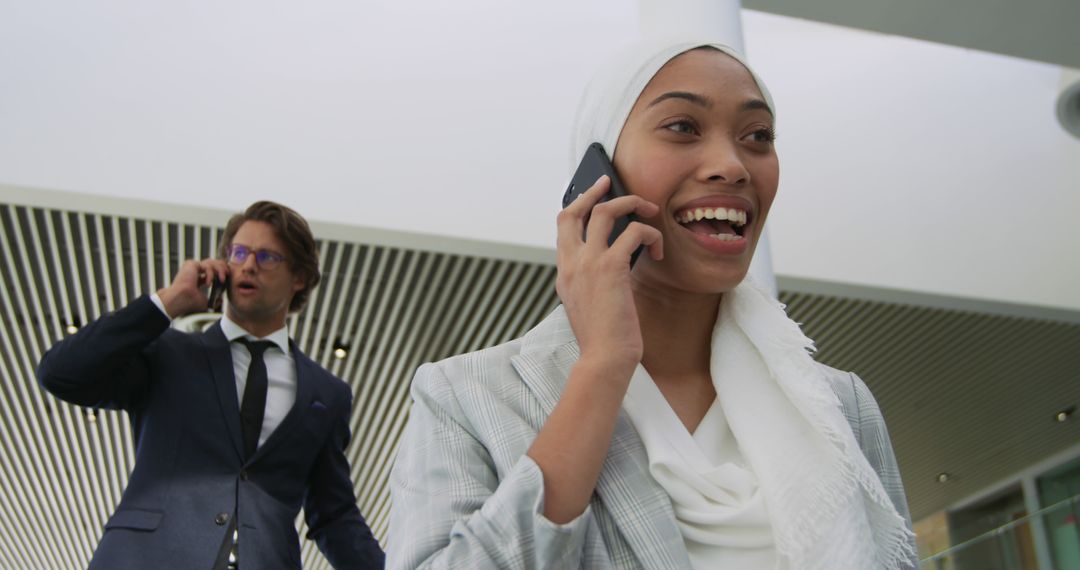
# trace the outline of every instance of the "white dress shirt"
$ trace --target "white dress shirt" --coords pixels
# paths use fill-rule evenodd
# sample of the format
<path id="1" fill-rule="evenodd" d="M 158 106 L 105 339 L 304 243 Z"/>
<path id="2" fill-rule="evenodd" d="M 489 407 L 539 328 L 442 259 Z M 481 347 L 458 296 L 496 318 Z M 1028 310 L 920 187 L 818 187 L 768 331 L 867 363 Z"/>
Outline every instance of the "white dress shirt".
<path id="1" fill-rule="evenodd" d="M 246 379 L 251 357 L 245 346 L 235 341 L 240 338 L 246 338 L 250 340 L 272 342 L 275 346 L 267 349 L 263 356 L 267 370 L 268 386 L 265 411 L 258 444 L 262 445 L 284 419 L 295 403 L 297 384 L 296 367 L 289 347 L 288 328 L 283 327 L 265 337 L 255 337 L 223 314 L 221 320 L 222 331 L 230 344 L 237 393 L 238 413 L 246 384 Z M 153 293 L 150 298 L 160 310 L 168 317 L 162 302 L 157 294 Z"/>

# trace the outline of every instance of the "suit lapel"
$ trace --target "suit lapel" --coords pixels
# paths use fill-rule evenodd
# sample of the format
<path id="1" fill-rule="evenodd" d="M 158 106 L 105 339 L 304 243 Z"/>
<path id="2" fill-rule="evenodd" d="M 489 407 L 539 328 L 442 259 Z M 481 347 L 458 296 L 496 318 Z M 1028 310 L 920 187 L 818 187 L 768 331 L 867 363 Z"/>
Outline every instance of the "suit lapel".
<path id="1" fill-rule="evenodd" d="M 623 538 L 644 568 L 665 568 L 690 567 L 681 534 L 676 523 L 670 499 L 649 473 L 648 460 L 643 443 L 624 412 L 620 410 L 612 438 L 596 488 L 595 493 L 614 522 Z M 545 419 L 550 416 L 565 386 L 570 370 L 581 354 L 565 314 L 561 306 L 523 338 L 522 352 L 511 359 L 514 367 L 542 407 Z"/>
<path id="2" fill-rule="evenodd" d="M 290 434 L 295 431 L 296 425 L 312 403 L 314 390 L 312 384 L 315 380 L 317 365 L 298 350 L 294 342 L 290 339 L 289 343 L 296 371 L 296 380 L 297 384 L 296 397 L 294 404 L 280 424 L 272 432 L 265 443 L 257 448 L 256 452 L 251 458 L 252 463 L 275 448 Z"/>
<path id="3" fill-rule="evenodd" d="M 224 335 L 219 322 L 211 326 L 200 338 L 205 348 L 209 366 L 212 373 L 212 379 L 226 425 L 237 456 L 242 460 L 243 456 L 243 447 L 239 414 L 239 403 L 236 393 L 237 389 L 230 345 Z"/>

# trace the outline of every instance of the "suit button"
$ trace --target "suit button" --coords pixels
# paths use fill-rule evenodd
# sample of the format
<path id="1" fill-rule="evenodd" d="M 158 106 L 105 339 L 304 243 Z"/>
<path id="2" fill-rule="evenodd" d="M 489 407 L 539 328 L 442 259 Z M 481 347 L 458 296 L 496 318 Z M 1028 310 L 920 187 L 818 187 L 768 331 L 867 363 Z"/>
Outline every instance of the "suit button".
<path id="1" fill-rule="evenodd" d="M 240 479 L 243 481 L 247 481 L 248 479 L 248 474 L 246 470 L 242 470 L 239 475 Z"/>
<path id="2" fill-rule="evenodd" d="M 219 514 L 214 518 L 214 522 L 218 525 L 224 525 L 229 519 L 229 514 L 224 512 Z"/>

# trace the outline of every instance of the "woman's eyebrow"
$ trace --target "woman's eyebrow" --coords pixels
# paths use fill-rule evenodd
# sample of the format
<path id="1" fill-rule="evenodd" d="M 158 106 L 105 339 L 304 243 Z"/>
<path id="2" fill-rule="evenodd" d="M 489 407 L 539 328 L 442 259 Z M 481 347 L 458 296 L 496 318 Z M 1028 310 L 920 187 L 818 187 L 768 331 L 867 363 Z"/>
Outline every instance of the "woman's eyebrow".
<path id="1" fill-rule="evenodd" d="M 666 100 L 675 98 L 685 100 L 708 109 L 712 107 L 712 102 L 707 98 L 700 95 L 688 92 L 672 91 L 661 95 L 654 99 L 648 106 L 650 108 Z"/>
<path id="2" fill-rule="evenodd" d="M 706 97 L 694 93 L 678 91 L 675 91 L 662 94 L 649 103 L 648 107 L 652 107 L 668 99 L 682 99 L 707 109 L 712 108 L 712 101 Z M 754 98 L 746 101 L 741 104 L 739 109 L 741 111 L 765 110 L 772 116 L 772 108 L 763 100 Z"/>
<path id="3" fill-rule="evenodd" d="M 773 114 L 771 107 L 764 101 L 760 99 L 751 99 L 744 102 L 740 107 L 740 111 L 765 110 L 771 115 Z"/>

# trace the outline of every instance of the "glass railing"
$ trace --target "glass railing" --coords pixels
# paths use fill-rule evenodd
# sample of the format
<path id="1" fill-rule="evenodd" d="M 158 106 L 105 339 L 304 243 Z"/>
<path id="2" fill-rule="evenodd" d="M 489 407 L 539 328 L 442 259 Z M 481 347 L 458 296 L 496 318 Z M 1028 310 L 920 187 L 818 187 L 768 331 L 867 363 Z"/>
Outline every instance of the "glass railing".
<path id="1" fill-rule="evenodd" d="M 1080 570 L 1080 495 L 1076 495 L 957 544 L 947 549 L 921 560 L 921 569 L 927 570 Z M 1045 541 L 1044 559 L 1049 556 L 1048 565 L 1039 566 L 1035 530 L 1039 526 L 1036 521 L 1040 521 Z"/>

